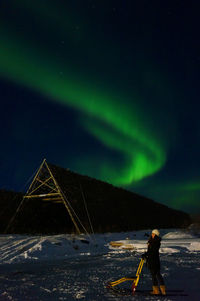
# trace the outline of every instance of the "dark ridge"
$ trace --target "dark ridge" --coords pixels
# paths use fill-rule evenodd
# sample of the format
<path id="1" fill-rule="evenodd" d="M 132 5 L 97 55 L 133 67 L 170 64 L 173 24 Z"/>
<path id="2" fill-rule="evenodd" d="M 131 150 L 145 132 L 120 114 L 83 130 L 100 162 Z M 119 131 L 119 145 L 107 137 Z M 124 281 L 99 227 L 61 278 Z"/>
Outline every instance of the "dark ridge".
<path id="1" fill-rule="evenodd" d="M 0 233 L 3 233 L 7 226 L 9 221 L 12 217 L 23 198 L 23 194 L 18 192 L 10 191 L 2 189 L 1 191 L 0 189 L 0 221 L 1 219 L 0 228 Z"/>
<path id="2" fill-rule="evenodd" d="M 152 228 L 182 228 L 186 227 L 191 223 L 190 216 L 184 212 L 172 209 L 164 205 L 147 198 L 126 190 L 87 176 L 79 174 L 63 168 L 47 163 L 49 168 L 62 192 L 68 201 L 81 222 L 78 222 L 80 229 L 82 224 L 88 232 L 92 232 L 87 213 L 88 211 L 94 232 L 113 232 L 128 231 Z M 25 201 L 23 206 L 17 215 L 8 232 L 9 233 L 28 233 L 41 234 L 46 233 L 50 234 L 63 233 L 74 233 L 75 229 L 71 219 L 64 205 L 60 203 L 45 202 L 40 199 L 32 199 Z M 18 205 L 22 199 L 22 194 L 11 192 L 0 191 L 0 207 L 4 217 L 3 221 L 0 227 L 1 234 L 4 231 L 11 217 L 15 212 Z M 41 172 L 41 177 L 48 171 L 43 168 Z M 45 193 L 44 187 L 39 193 Z"/>

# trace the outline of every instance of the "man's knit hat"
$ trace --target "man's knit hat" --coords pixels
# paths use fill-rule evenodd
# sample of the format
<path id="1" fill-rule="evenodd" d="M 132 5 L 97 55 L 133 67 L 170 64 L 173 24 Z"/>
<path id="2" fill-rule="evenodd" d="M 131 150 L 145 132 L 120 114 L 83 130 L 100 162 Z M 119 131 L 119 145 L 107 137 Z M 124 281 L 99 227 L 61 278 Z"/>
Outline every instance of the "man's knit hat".
<path id="1" fill-rule="evenodd" d="M 155 229 L 153 231 L 152 229 L 152 234 L 154 234 L 158 236 L 160 235 L 160 234 L 159 230 Z"/>

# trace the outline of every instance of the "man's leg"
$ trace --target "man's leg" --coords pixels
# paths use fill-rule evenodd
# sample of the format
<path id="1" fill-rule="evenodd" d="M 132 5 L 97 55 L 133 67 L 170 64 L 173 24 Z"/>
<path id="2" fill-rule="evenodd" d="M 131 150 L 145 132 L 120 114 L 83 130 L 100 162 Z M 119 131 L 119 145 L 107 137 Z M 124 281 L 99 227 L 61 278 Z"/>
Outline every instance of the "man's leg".
<path id="1" fill-rule="evenodd" d="M 156 273 L 154 270 L 150 270 L 151 275 L 152 277 L 153 291 L 152 290 L 151 294 L 156 295 L 157 295 L 161 292 L 159 292 L 158 281 Z"/>
<path id="2" fill-rule="evenodd" d="M 156 277 L 160 285 L 164 285 L 164 283 L 165 285 L 164 280 L 159 270 L 156 274 Z"/>
<path id="3" fill-rule="evenodd" d="M 166 295 L 166 290 L 164 280 L 159 270 L 156 275 L 158 281 L 160 285 L 160 288 L 162 295 Z"/>

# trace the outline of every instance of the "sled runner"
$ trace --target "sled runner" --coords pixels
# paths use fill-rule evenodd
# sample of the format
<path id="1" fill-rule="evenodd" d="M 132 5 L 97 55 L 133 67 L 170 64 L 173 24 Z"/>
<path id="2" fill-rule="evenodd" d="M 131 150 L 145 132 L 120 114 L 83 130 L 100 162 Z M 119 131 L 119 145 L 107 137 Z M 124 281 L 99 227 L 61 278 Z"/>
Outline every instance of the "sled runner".
<path id="1" fill-rule="evenodd" d="M 138 284 L 141 272 L 143 267 L 144 261 L 143 257 L 140 261 L 136 274 L 136 276 L 132 277 L 124 277 L 112 282 L 110 282 L 107 284 L 107 288 L 110 288 L 114 290 L 112 291 L 118 291 L 112 288 L 116 287 L 115 286 L 126 281 L 132 281 L 132 284 L 131 289 L 132 295 L 134 295 L 136 288 Z"/>
<path id="2" fill-rule="evenodd" d="M 143 296 L 160 297 L 164 297 L 181 296 L 187 296 L 189 295 L 182 290 L 168 290 L 166 294 L 166 295 L 159 294 L 157 295 L 153 295 L 151 294 L 151 290 L 137 290 L 134 292 L 134 296 Z M 115 287 L 110 287 L 110 289 L 115 296 L 133 296 L 133 292 L 132 289 L 123 289 Z"/>
<path id="3" fill-rule="evenodd" d="M 182 290 L 168 290 L 166 294 L 167 295 L 162 295 L 161 293 L 157 295 L 153 295 L 151 294 L 151 290 L 139 290 L 135 292 L 135 295 L 140 296 L 140 295 L 145 296 L 151 295 L 152 296 L 166 297 L 173 296 L 188 296 L 188 294 L 187 294 Z"/>

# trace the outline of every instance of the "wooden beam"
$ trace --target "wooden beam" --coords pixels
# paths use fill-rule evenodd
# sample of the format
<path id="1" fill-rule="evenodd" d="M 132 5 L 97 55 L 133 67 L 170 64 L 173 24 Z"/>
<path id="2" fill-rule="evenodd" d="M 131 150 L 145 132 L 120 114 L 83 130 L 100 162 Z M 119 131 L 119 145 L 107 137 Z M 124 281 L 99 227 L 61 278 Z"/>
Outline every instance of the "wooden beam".
<path id="1" fill-rule="evenodd" d="M 34 183 L 36 178 L 37 178 L 42 167 L 46 161 L 46 159 L 44 159 L 37 172 L 36 173 L 36 174 L 27 192 L 26 193 L 26 194 L 30 194 L 29 193 Z"/>
<path id="2" fill-rule="evenodd" d="M 38 187 L 40 187 L 44 185 L 45 186 L 49 187 L 51 190 L 51 191 L 55 191 L 57 190 L 46 183 L 51 179 L 53 178 L 51 177 L 48 178 L 48 179 L 43 182 L 43 181 L 38 178 L 36 180 L 41 183 L 43 184 Z"/>
<path id="3" fill-rule="evenodd" d="M 25 195 L 24 198 L 29 198 L 27 199 L 33 198 L 37 198 L 48 197 L 53 196 L 51 197 L 55 196 L 59 196 L 61 194 L 59 193 L 50 193 L 48 194 L 33 195 Z"/>
<path id="4" fill-rule="evenodd" d="M 37 181 L 41 183 L 43 184 L 41 184 L 30 192 L 29 194 L 31 195 L 32 193 L 36 191 L 43 186 L 48 186 L 48 187 L 50 186 L 45 184 L 49 181 L 49 179 L 53 178 L 51 177 L 50 177 L 43 182 L 38 178 L 35 178 L 35 181 Z M 52 190 L 52 187 L 49 188 Z M 55 191 L 57 190 L 55 189 L 54 189 Z"/>
<path id="5" fill-rule="evenodd" d="M 64 201 L 60 198 L 45 198 L 41 200 L 44 201 L 52 201 L 50 202 L 58 201 L 62 202 Z"/>
<path id="6" fill-rule="evenodd" d="M 46 166 L 49 171 L 49 172 L 53 179 L 55 185 L 58 191 L 60 191 L 61 196 L 64 204 L 71 218 L 76 230 L 78 234 L 81 234 L 80 230 L 72 213 L 68 204 L 68 201 L 63 194 L 62 191 L 57 183 L 56 179 L 54 178 L 52 173 L 47 163 L 48 162 L 45 162 Z"/>

